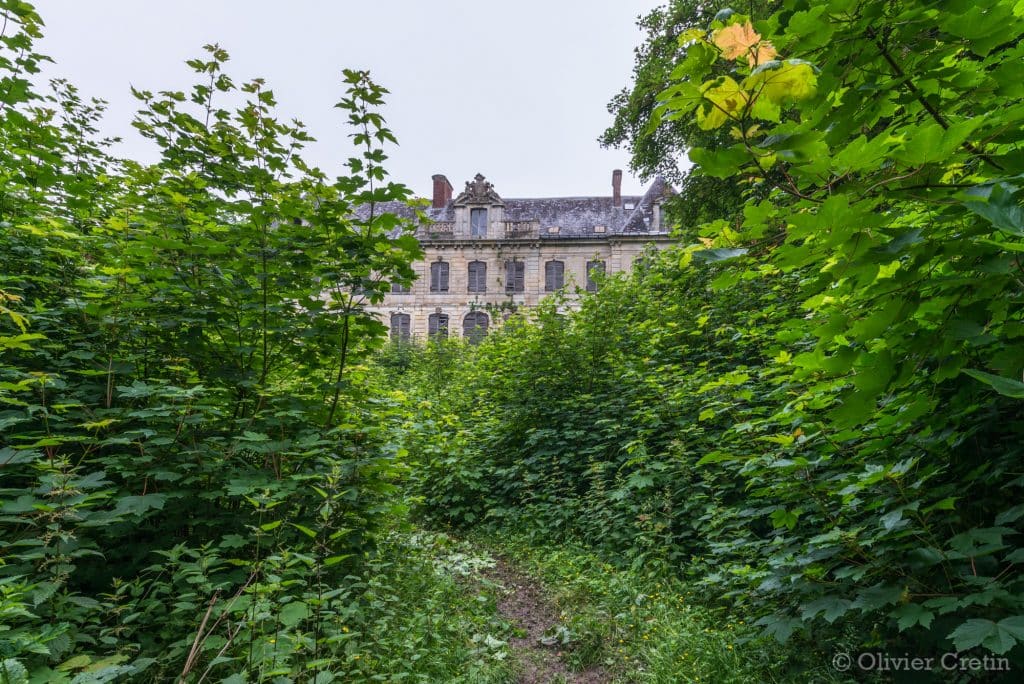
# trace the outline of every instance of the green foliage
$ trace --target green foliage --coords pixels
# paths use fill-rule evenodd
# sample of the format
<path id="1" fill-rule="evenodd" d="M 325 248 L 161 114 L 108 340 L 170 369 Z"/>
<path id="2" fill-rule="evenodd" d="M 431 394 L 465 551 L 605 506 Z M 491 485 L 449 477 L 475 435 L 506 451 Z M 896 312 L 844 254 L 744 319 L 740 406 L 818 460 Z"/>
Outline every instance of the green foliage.
<path id="1" fill-rule="evenodd" d="M 691 151 L 699 172 L 751 189 L 733 221 L 717 220 L 695 228 L 699 244 L 668 252 L 632 278 L 611 279 L 573 315 L 561 317 L 555 304 L 540 308 L 532 324 L 507 328 L 484 343 L 451 380 L 460 398 L 433 406 L 437 421 L 450 420 L 456 431 L 447 443 L 463 450 L 441 463 L 428 461 L 418 482 L 426 511 L 454 522 L 528 526 L 547 539 L 578 537 L 634 568 L 690 574 L 712 596 L 726 600 L 779 639 L 840 639 L 853 630 L 864 647 L 930 653 L 978 647 L 1022 661 L 1017 625 L 1024 610 L 1020 540 L 1021 457 L 1022 295 L 1020 255 L 1024 118 L 1020 72 L 1024 18 L 1020 3 L 826 2 L 791 1 L 759 22 L 730 11 L 678 36 L 681 53 L 652 124 L 675 121 L 732 139 Z M 475 509 L 448 508 L 442 479 L 472 481 Z"/>
<path id="2" fill-rule="evenodd" d="M 631 156 L 630 165 L 634 172 L 645 178 L 662 175 L 680 191 L 666 201 L 662 210 L 684 231 L 706 222 L 733 216 L 742 201 L 743 185 L 702 174 L 689 173 L 684 162 L 685 156 L 692 147 L 717 148 L 731 143 L 727 132 L 703 130 L 693 121 L 683 118 L 664 118 L 656 115 L 660 94 L 671 83 L 680 55 L 679 37 L 707 26 L 726 2 L 705 3 L 692 0 L 671 0 L 665 7 L 657 8 L 638 20 L 638 26 L 645 34 L 644 42 L 637 48 L 631 84 L 610 100 L 608 109 L 615 119 L 599 139 L 603 146 L 627 147 Z M 773 2 L 748 2 L 751 12 L 761 12 Z"/>
<path id="3" fill-rule="evenodd" d="M 231 675 L 262 681 L 299 674 L 321 682 L 341 675 L 334 657 L 355 646 L 339 642 L 340 626 L 355 615 L 373 615 L 365 564 L 387 519 L 398 507 L 393 485 L 404 469 L 394 435 L 400 406 L 363 362 L 382 343 L 383 325 L 361 311 L 365 302 L 379 300 L 391 279 L 409 280 L 419 250 L 404 221 L 378 209 L 382 202 L 409 199 L 409 190 L 386 180 L 384 144 L 395 141 L 378 111 L 386 92 L 363 72 L 346 71 L 341 102 L 359 152 L 335 180 L 301 160 L 309 135 L 300 123 L 277 119 L 274 95 L 259 78 L 239 85 L 224 69 L 229 55 L 215 45 L 189 64 L 198 80 L 189 93 L 136 91 L 141 104 L 135 127 L 160 148 L 161 160 L 151 167 L 113 158 L 94 132 L 103 108 L 60 80 L 44 91 L 32 78 L 43 58 L 32 50 L 41 22 L 28 3 L 0 1 L 4 30 L 0 55 L 0 464 L 0 658 L 8 679 L 37 681 L 200 680 Z"/>
<path id="4" fill-rule="evenodd" d="M 584 669 L 596 665 L 622 675 L 622 681 L 651 682 L 838 682 L 846 679 L 827 664 L 831 654 L 819 645 L 803 652 L 782 647 L 770 639 L 759 637 L 757 628 L 745 622 L 742 614 L 700 605 L 698 592 L 689 584 L 671 576 L 653 578 L 645 574 L 616 568 L 577 544 L 544 545 L 524 533 L 504 533 L 499 540 L 482 535 L 480 542 L 540 580 L 558 612 L 559 622 L 551 631 L 550 641 L 565 652 L 572 669 Z"/>

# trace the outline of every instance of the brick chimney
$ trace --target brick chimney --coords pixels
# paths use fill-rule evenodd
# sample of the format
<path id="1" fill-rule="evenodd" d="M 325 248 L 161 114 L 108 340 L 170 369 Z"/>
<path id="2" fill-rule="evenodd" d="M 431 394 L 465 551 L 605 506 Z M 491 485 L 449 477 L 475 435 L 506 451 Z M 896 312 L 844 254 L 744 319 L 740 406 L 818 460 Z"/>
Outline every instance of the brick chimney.
<path id="1" fill-rule="evenodd" d="M 622 171 L 618 169 L 614 169 L 612 175 L 613 203 L 613 207 L 618 208 L 622 207 L 621 187 Z M 436 189 L 435 191 L 435 198 L 436 196 Z"/>
<path id="2" fill-rule="evenodd" d="M 432 176 L 433 184 L 433 189 L 432 208 L 443 208 L 448 204 L 452 197 L 453 188 L 444 174 L 436 174 Z"/>

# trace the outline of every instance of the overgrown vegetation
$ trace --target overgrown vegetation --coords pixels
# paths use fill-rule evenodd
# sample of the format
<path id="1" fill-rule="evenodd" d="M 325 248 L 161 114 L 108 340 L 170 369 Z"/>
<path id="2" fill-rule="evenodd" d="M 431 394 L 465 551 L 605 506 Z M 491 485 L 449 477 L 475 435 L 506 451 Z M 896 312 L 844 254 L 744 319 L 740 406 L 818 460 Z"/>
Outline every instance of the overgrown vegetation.
<path id="1" fill-rule="evenodd" d="M 359 152 L 336 179 L 302 161 L 307 130 L 276 119 L 274 94 L 259 78 L 236 84 L 217 45 L 189 64 L 198 81 L 189 93 L 140 90 L 136 127 L 162 154 L 152 166 L 116 158 L 95 131 L 104 106 L 62 81 L 38 84 L 40 19 L 24 1 L 0 0 L 0 682 L 205 681 L 513 681 L 512 624 L 497 613 L 495 586 L 481 579 L 489 548 L 542 579 L 564 618 L 546 637 L 578 669 L 598 664 L 624 681 L 831 681 L 831 655 L 871 651 L 927 657 L 949 652 L 1005 658 L 1007 672 L 936 672 L 966 681 L 1007 676 L 1024 667 L 1023 504 L 1024 293 L 1023 4 L 1007 0 L 747 3 L 747 15 L 681 0 L 648 17 L 634 87 L 614 102 L 618 117 L 604 142 L 632 144 L 638 170 L 669 169 L 684 148 L 697 165 L 676 208 L 683 245 L 648 257 L 632 274 L 609 277 L 571 313 L 564 292 L 516 316 L 477 347 L 453 342 L 384 345 L 382 324 L 361 312 L 395 283 L 409 284 L 420 251 L 407 223 L 376 208 L 384 201 L 410 201 L 409 189 L 387 181 L 385 145 L 395 141 L 379 112 L 386 92 L 363 72 L 345 71 L 341 102 Z M 456 529 L 474 543 L 408 527 L 409 509 L 419 523 Z"/>
<path id="2" fill-rule="evenodd" d="M 704 603 L 695 587 L 671 573 L 660 576 L 615 566 L 584 547 L 572 543 L 552 545 L 533 535 L 505 530 L 500 540 L 485 534 L 475 541 L 539 579 L 560 613 L 543 640 L 562 651 L 571 667 L 577 671 L 600 664 L 620 682 L 734 682 L 738 684 L 755 681 L 790 682 L 843 682 L 845 675 L 829 667 L 830 654 L 818 648 L 809 657 L 758 636 L 759 629 L 727 609 L 712 609 Z"/>
<path id="3" fill-rule="evenodd" d="M 370 595 L 379 582 L 376 542 L 399 503 L 393 492 L 403 466 L 393 432 L 399 409 L 364 364 L 366 356 L 379 342 L 384 326 L 359 312 L 361 300 L 377 298 L 391 280 L 410 280 L 418 246 L 411 236 L 388 238 L 400 220 L 379 211 L 360 221 L 352 208 L 410 196 L 408 190 L 385 179 L 383 144 L 393 139 L 377 110 L 385 92 L 361 72 L 346 72 L 341 102 L 361 154 L 348 162 L 348 174 L 332 180 L 302 160 L 301 149 L 311 138 L 301 125 L 276 119 L 273 94 L 259 78 L 239 84 L 224 70 L 228 55 L 215 45 L 189 64 L 198 80 L 190 92 L 140 91 L 136 128 L 160 148 L 161 160 L 150 166 L 114 159 L 94 131 L 103 103 L 84 100 L 70 84 L 56 81 L 48 91 L 33 81 L 43 57 L 32 50 L 42 24 L 30 5 L 12 0 L 0 3 L 4 29 L 0 81 L 0 327 L 0 463 L 3 479 L 0 489 L 0 667 L 4 681 L 107 681 L 124 678 L 244 681 L 300 674 L 309 681 L 356 680 L 373 671 L 351 661 L 375 636 L 352 641 L 349 630 L 382 618 Z"/>
<path id="4" fill-rule="evenodd" d="M 580 539 L 620 565 L 681 573 L 777 638 L 820 644 L 857 635 L 857 647 L 928 655 L 957 650 L 1003 656 L 1014 669 L 1024 664 L 1024 591 L 1020 574 L 1022 369 L 1022 193 L 1021 4 L 1009 2 L 789 2 L 768 18 L 721 11 L 708 23 L 675 36 L 682 52 L 651 121 L 692 121 L 700 130 L 728 133 L 729 145 L 689 151 L 698 172 L 750 190 L 737 218 L 701 225 L 693 245 L 668 252 L 632 277 L 611 279 L 573 315 L 561 316 L 551 302 L 530 322 L 506 326 L 452 373 L 421 372 L 421 383 L 446 374 L 449 391 L 429 390 L 431 417 L 415 425 L 416 480 L 424 514 L 457 525 L 525 526 L 553 540 Z"/>

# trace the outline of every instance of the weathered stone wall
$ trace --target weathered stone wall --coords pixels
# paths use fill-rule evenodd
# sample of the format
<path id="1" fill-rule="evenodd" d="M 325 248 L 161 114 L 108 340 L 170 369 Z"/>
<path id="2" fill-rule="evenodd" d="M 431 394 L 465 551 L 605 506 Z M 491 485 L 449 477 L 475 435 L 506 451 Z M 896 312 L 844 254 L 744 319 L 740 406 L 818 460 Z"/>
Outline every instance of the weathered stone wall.
<path id="1" fill-rule="evenodd" d="M 428 332 L 428 316 L 434 312 L 449 315 L 450 336 L 463 335 L 463 320 L 470 311 L 481 310 L 488 312 L 490 328 L 502 324 L 502 316 L 491 307 L 533 307 L 549 292 L 545 291 L 545 262 L 552 260 L 564 261 L 565 288 L 569 292 L 586 286 L 586 262 L 596 260 L 604 260 L 608 274 L 630 269 L 636 258 L 651 244 L 662 248 L 674 242 L 666 235 L 611 236 L 601 240 L 582 239 L 564 240 L 551 239 L 423 241 L 425 259 L 414 265 L 418 278 L 408 294 L 389 294 L 381 304 L 368 308 L 386 325 L 390 326 L 391 315 L 395 313 L 409 314 L 411 318 L 411 332 L 414 337 L 425 338 Z M 505 294 L 505 260 L 513 258 L 525 262 L 525 292 Z M 449 263 L 449 289 L 447 293 L 430 292 L 430 264 L 440 259 Z M 468 293 L 468 265 L 473 260 L 487 263 L 487 291 L 483 293 Z"/>

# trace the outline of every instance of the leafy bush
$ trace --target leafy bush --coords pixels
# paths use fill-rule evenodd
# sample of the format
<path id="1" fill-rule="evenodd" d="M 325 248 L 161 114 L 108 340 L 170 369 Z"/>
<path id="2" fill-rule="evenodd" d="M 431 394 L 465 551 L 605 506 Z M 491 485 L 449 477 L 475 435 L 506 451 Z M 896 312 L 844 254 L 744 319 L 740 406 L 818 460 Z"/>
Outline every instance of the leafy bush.
<path id="1" fill-rule="evenodd" d="M 730 131 L 731 144 L 690 151 L 698 172 L 752 188 L 739 218 L 695 227 L 698 243 L 663 254 L 651 267 L 628 278 L 612 279 L 573 315 L 560 317 L 554 303 L 540 309 L 532 323 L 508 328 L 475 350 L 452 381 L 453 399 L 435 402 L 436 421 L 451 421 L 459 435 L 447 440 L 462 450 L 424 468 L 419 487 L 427 512 L 463 525 L 484 517 L 500 524 L 527 525 L 550 538 L 579 537 L 636 568 L 672 569 L 698 577 L 710 593 L 746 608 L 765 630 L 784 640 L 795 634 L 822 640 L 856 630 L 865 648 L 884 643 L 923 654 L 977 648 L 1023 662 L 1024 591 L 1020 573 L 1021 403 L 1021 239 L 1022 110 L 1017 66 L 1022 56 L 1020 6 L 1003 1 L 935 8 L 931 3 L 792 2 L 757 24 L 731 10 L 678 36 L 681 56 L 656 117 L 693 118 L 701 129 Z M 472 519 L 459 507 L 449 510 L 440 478 L 459 480 L 461 470 L 482 487 Z"/>
<path id="2" fill-rule="evenodd" d="M 419 247 L 396 215 L 356 209 L 410 197 L 407 188 L 387 182 L 382 145 L 394 139 L 376 110 L 386 92 L 363 72 L 345 71 L 344 110 L 361 153 L 335 181 L 302 160 L 301 149 L 311 138 L 301 125 L 276 119 L 274 95 L 259 78 L 239 85 L 225 72 L 226 51 L 207 45 L 205 58 L 189 62 L 199 81 L 189 93 L 137 91 L 142 107 L 135 126 L 162 151 L 152 167 L 113 158 L 94 131 L 103 103 L 84 101 L 71 85 L 58 81 L 46 92 L 31 80 L 43 58 L 31 49 L 42 24 L 28 3 L 4 0 L 0 72 L 0 365 L 0 632 L 0 656 L 7 679 L 41 681 L 234 677 L 262 679 L 301 673 L 323 682 L 333 678 L 341 625 L 367 588 L 356 581 L 395 507 L 394 483 L 404 469 L 393 435 L 399 407 L 362 362 L 381 341 L 384 326 L 362 312 L 362 304 L 380 298 L 392 279 L 408 280 Z"/>

